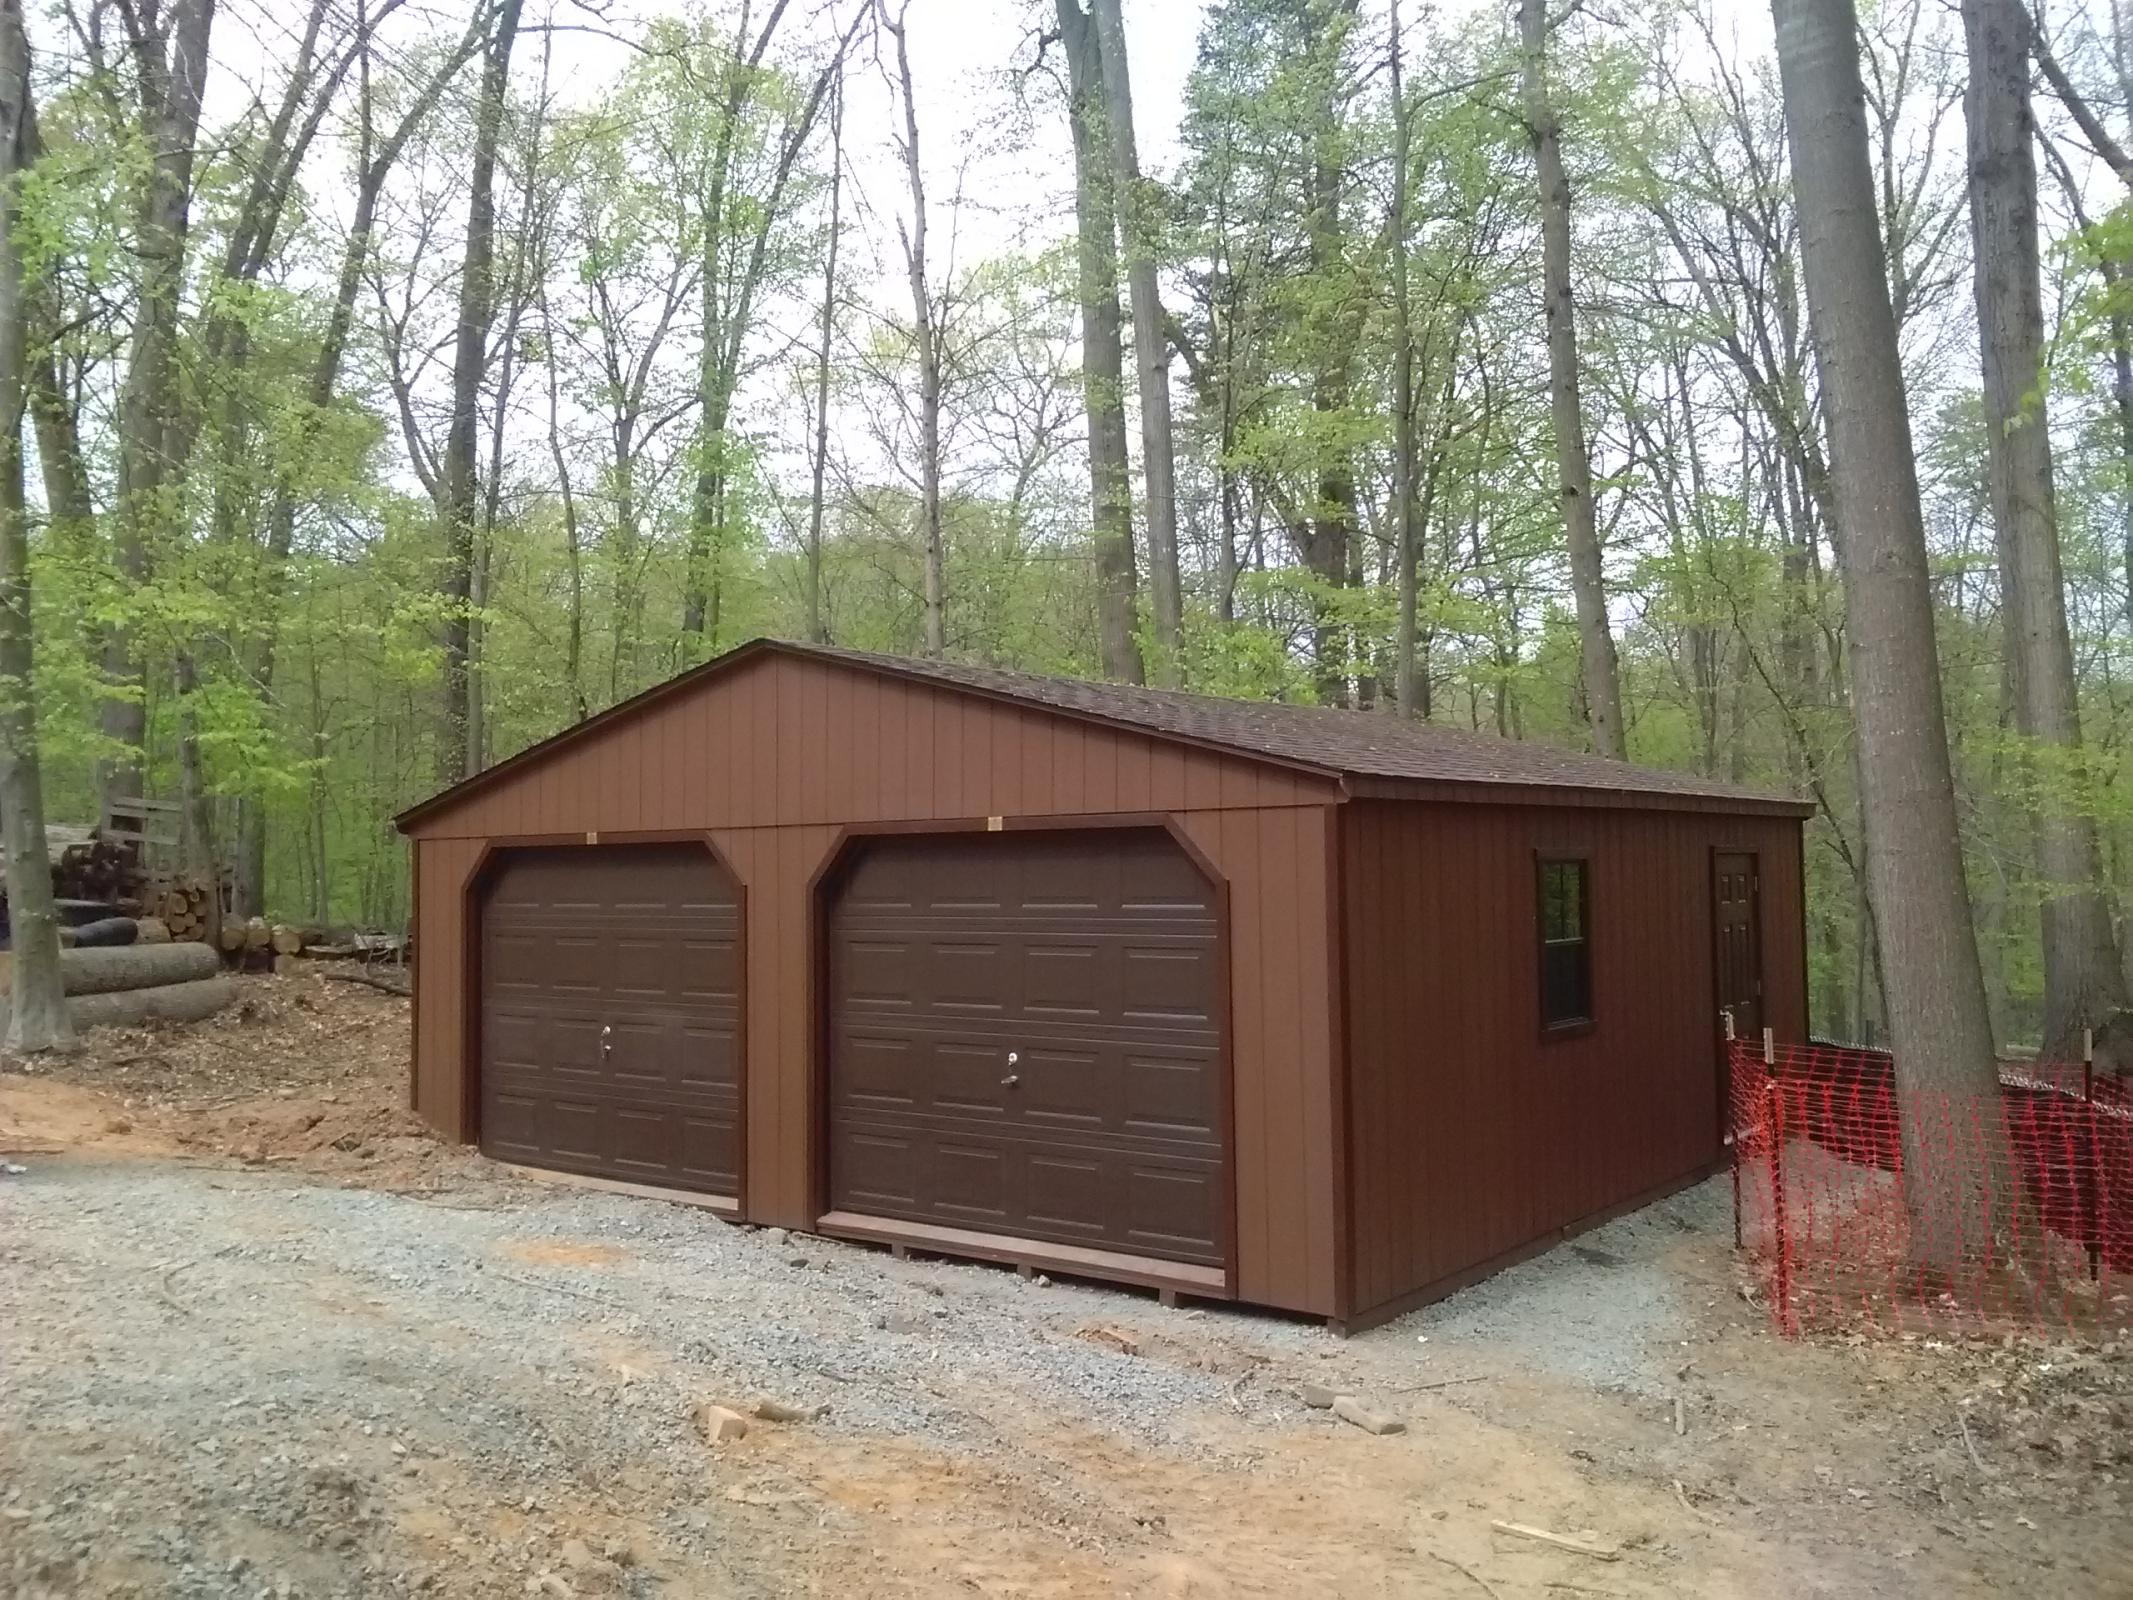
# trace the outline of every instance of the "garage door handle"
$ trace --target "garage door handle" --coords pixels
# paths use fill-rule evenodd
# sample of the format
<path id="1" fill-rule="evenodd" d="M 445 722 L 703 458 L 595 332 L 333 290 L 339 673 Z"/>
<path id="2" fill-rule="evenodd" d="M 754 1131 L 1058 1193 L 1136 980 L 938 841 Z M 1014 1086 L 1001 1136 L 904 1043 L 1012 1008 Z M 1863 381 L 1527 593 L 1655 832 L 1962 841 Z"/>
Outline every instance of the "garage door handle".
<path id="1" fill-rule="evenodd" d="M 1019 1083 L 1019 1075 L 1010 1073 L 1001 1080 L 1002 1087 L 1015 1088 Z"/>

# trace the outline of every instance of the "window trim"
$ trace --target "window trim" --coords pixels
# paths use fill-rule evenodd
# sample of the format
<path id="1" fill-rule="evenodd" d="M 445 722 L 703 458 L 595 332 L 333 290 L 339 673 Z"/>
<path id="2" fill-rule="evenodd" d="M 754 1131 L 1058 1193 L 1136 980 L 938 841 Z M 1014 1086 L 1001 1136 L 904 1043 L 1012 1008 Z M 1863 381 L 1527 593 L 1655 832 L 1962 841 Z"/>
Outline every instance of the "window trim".
<path id="1" fill-rule="evenodd" d="M 1581 849 L 1537 849 L 1534 853 L 1534 901 L 1536 918 L 1534 936 L 1537 1023 L 1543 1044 L 1580 1037 L 1593 1032 L 1598 1024 L 1593 954 L 1592 911 L 1593 874 L 1590 853 Z M 1580 869 L 1579 940 L 1584 952 L 1587 1016 L 1551 1021 L 1548 1014 L 1545 954 L 1548 946 L 1546 893 L 1548 868 L 1559 865 L 1575 865 Z"/>

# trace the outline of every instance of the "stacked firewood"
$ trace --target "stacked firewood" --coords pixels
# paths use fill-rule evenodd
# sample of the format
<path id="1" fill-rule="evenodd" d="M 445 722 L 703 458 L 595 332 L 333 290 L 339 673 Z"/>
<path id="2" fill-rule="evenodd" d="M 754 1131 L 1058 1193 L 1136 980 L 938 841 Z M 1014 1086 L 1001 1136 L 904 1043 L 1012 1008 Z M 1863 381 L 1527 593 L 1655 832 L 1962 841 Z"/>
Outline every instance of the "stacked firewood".
<path id="1" fill-rule="evenodd" d="M 111 903 L 138 896 L 141 876 L 137 850 L 126 843 L 94 835 L 86 840 L 65 845 L 53 866 L 53 889 L 56 898 Z"/>
<path id="2" fill-rule="evenodd" d="M 162 920 L 174 942 L 208 942 L 214 937 L 218 920 L 216 889 L 209 880 L 195 875 L 182 874 L 172 877 L 163 888 L 159 897 L 151 897 L 151 911 Z"/>

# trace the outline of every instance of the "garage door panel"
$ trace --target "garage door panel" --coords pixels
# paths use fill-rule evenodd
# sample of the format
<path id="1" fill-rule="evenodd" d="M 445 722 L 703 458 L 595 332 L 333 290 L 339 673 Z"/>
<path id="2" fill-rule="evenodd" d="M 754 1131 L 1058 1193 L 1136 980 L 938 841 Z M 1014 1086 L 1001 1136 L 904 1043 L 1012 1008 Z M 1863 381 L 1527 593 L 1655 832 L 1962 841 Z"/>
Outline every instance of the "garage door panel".
<path id="1" fill-rule="evenodd" d="M 1213 890 L 1171 840 L 1156 830 L 1077 834 L 967 835 L 877 841 L 864 849 L 829 912 L 831 1196 L 836 1209 L 1210 1264 L 1225 1261 L 1228 1172 L 1219 1014 L 1219 932 Z"/>
<path id="2" fill-rule="evenodd" d="M 1127 1231 L 1133 1246 L 1144 1253 L 1215 1262 L 1221 1258 L 1217 1247 L 1223 1203 L 1215 1172 L 1190 1169 L 1138 1165 L 1124 1173 L 1127 1210 L 1132 1220 Z"/>
<path id="3" fill-rule="evenodd" d="M 1117 1053 L 1102 1048 L 1088 1049 L 1033 1048 L 1023 1052 L 1013 1070 L 1021 1080 L 1015 1091 L 1023 1118 L 1034 1125 L 1045 1125 L 1083 1133 L 1102 1132 L 1107 1122 L 1105 1106 L 1116 1078 L 1115 1059 L 1107 1070 L 1106 1057 Z"/>
<path id="4" fill-rule="evenodd" d="M 964 1226 L 995 1227 L 1009 1214 L 1008 1195 L 1010 1175 L 1007 1154 L 998 1145 L 945 1138 L 930 1140 L 930 1157 L 922 1168 L 929 1190 L 930 1210 L 942 1218 Z"/>
<path id="5" fill-rule="evenodd" d="M 1119 980 L 1122 1014 L 1125 1020 L 1211 1028 L 1217 1001 L 1216 975 L 1206 955 L 1206 942 L 1156 944 L 1137 941 L 1119 951 Z"/>
<path id="6" fill-rule="evenodd" d="M 915 1104 L 916 1087 L 922 1080 L 909 1064 L 915 1048 L 912 1039 L 857 1029 L 839 1031 L 832 1048 L 842 1067 L 843 1104 L 884 1109 L 903 1109 Z"/>
<path id="7" fill-rule="evenodd" d="M 724 1025 L 692 1024 L 685 1027 L 674 1080 L 684 1089 L 736 1089 L 739 1082 L 739 1037 L 734 1029 Z"/>
<path id="8" fill-rule="evenodd" d="M 1111 963 L 1100 939 L 1092 935 L 1069 940 L 1032 938 L 1025 943 L 1023 956 L 1021 1010 L 1024 1015 L 1055 1020 L 1092 1021 L 1103 1017 L 1102 997 Z"/>
<path id="9" fill-rule="evenodd" d="M 649 1179 L 676 1166 L 678 1119 L 670 1107 L 648 1104 L 618 1104 L 610 1108 L 609 1149 L 616 1165 Z"/>
<path id="10" fill-rule="evenodd" d="M 1219 1130 L 1209 1120 L 1212 1109 L 1219 1105 L 1218 1062 L 1212 1052 L 1189 1054 L 1163 1054 L 1139 1049 L 1128 1054 L 1121 1076 L 1124 1088 L 1123 1129 L 1140 1137 L 1208 1141 L 1219 1137 Z"/>
<path id="11" fill-rule="evenodd" d="M 531 849 L 508 856 L 483 898 L 480 1132 L 484 1149 L 507 1160 L 648 1183 L 735 1194 L 738 1176 L 740 965 L 738 894 L 706 850 L 692 846 Z"/>
<path id="12" fill-rule="evenodd" d="M 739 1163 L 738 1120 L 734 1111 L 715 1115 L 693 1114 L 682 1116 L 679 1126 L 681 1146 L 677 1160 L 680 1170 L 693 1187 L 724 1193 L 738 1193 Z"/>
<path id="13" fill-rule="evenodd" d="M 838 1128 L 838 1159 L 834 1173 L 833 1204 L 839 1208 L 907 1215 L 921 1208 L 917 1177 L 920 1165 L 919 1140 L 907 1132 L 860 1127 Z"/>
<path id="14" fill-rule="evenodd" d="M 919 1064 L 916 1076 L 925 1086 L 923 1105 L 944 1115 L 1004 1115 L 1006 1089 L 1001 1081 L 1000 1055 L 995 1048 L 981 1043 L 935 1038 L 919 1050 L 905 1053 L 903 1061 L 907 1073 L 915 1059 Z"/>
<path id="15" fill-rule="evenodd" d="M 1114 1231 L 1109 1216 L 1110 1204 L 1106 1175 L 1107 1162 L 1099 1156 L 1037 1151 L 1026 1154 L 1028 1217 L 1056 1238 L 1080 1238 L 1083 1242 L 1098 1243 Z"/>

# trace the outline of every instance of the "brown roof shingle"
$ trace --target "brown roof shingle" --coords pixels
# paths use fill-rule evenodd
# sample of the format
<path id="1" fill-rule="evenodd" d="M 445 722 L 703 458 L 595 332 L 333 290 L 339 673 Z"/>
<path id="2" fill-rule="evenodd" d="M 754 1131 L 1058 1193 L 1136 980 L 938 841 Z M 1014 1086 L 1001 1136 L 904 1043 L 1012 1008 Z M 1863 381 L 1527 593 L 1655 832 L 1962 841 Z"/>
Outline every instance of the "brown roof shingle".
<path id="1" fill-rule="evenodd" d="M 1688 773 L 1639 766 L 1532 742 L 1396 718 L 1382 713 L 1236 699 L 1034 674 L 960 663 L 883 655 L 837 647 L 758 638 L 618 704 L 404 811 L 394 821 L 401 827 L 538 759 L 549 750 L 760 654 L 783 653 L 924 681 L 1255 756 L 1341 778 L 1386 780 L 1390 785 L 1483 786 L 1499 790 L 1551 790 L 1589 802 L 1608 794 L 1627 804 L 1808 814 L 1812 807 L 1789 796 L 1736 786 Z"/>

